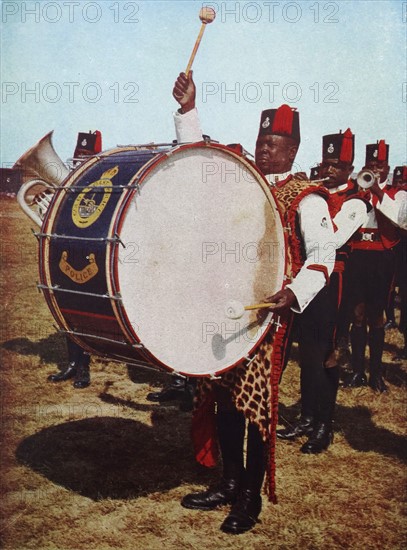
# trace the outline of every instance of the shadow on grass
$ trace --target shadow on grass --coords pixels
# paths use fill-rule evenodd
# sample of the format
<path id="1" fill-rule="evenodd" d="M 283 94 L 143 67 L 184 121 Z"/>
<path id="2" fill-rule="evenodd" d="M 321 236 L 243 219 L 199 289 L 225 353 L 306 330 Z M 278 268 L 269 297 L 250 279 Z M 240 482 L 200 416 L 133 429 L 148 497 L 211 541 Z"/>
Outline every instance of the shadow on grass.
<path id="1" fill-rule="evenodd" d="M 372 419 L 372 413 L 367 407 L 363 406 L 347 407 L 338 405 L 336 409 L 336 418 L 342 432 L 350 446 L 355 450 L 362 452 L 375 452 L 382 455 L 389 456 L 407 463 L 407 439 L 385 428 L 377 426 Z"/>
<path id="2" fill-rule="evenodd" d="M 214 472 L 196 466 L 191 447 L 189 435 L 190 418 L 179 415 L 175 418 L 167 410 L 167 415 L 160 413 L 153 413 L 154 427 L 149 426 L 140 422 L 128 419 L 107 417 L 90 418 L 49 427 L 24 439 L 17 448 L 16 455 L 19 462 L 44 476 L 54 483 L 94 500 L 111 499 L 131 499 L 159 491 L 163 493 L 184 483 L 205 484 L 214 476 Z"/>
<path id="3" fill-rule="evenodd" d="M 407 439 L 403 436 L 396 434 L 388 429 L 377 426 L 372 419 L 372 413 L 367 407 L 363 406 L 348 407 L 341 405 L 336 405 L 334 431 L 341 432 L 351 448 L 359 452 L 375 452 L 382 455 L 392 457 L 407 463 Z M 282 425 L 287 426 L 291 425 L 300 414 L 301 408 L 299 401 L 290 406 L 286 406 L 280 403 L 279 408 L 279 418 Z"/>
<path id="4" fill-rule="evenodd" d="M 61 369 L 66 368 L 67 356 L 66 338 L 61 334 L 55 333 L 37 341 L 33 341 L 26 338 L 17 338 L 4 342 L 1 346 L 3 349 L 14 352 L 20 355 L 27 356 L 38 356 L 43 364 L 54 363 Z"/>
<path id="5" fill-rule="evenodd" d="M 68 357 L 66 338 L 63 334 L 55 333 L 37 341 L 33 341 L 27 338 L 17 338 L 4 342 L 0 347 L 6 350 L 25 356 L 39 357 L 41 364 L 55 364 L 59 370 L 63 370 L 67 367 Z M 128 364 L 127 369 L 128 377 L 133 383 L 138 384 L 148 383 L 158 387 L 162 386 L 171 382 L 172 377 L 166 371 L 155 368 L 141 367 Z M 97 356 L 94 356 L 97 360 Z"/>

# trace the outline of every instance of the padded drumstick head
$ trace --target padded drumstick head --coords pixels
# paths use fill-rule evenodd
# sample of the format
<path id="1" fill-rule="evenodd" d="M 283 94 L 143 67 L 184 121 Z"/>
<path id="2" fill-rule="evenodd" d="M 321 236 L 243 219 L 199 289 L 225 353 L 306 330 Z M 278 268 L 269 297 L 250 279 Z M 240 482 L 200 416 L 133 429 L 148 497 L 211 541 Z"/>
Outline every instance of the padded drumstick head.
<path id="1" fill-rule="evenodd" d="M 213 22 L 216 16 L 216 13 L 214 9 L 210 7 L 202 7 L 199 13 L 199 17 L 201 21 L 203 24 L 207 24 Z"/>
<path id="2" fill-rule="evenodd" d="M 225 313 L 228 318 L 233 319 L 238 319 L 242 317 L 245 311 L 244 305 L 240 302 L 235 300 L 230 300 L 227 304 L 225 308 Z"/>

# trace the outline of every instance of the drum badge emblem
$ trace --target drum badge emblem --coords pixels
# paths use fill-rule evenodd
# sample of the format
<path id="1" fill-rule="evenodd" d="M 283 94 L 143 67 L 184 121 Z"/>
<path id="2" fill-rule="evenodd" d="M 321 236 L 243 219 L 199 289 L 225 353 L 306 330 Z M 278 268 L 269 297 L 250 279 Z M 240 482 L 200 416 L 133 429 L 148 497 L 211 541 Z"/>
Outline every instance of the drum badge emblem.
<path id="1" fill-rule="evenodd" d="M 79 228 L 86 228 L 92 225 L 100 216 L 107 204 L 110 198 L 112 190 L 112 183 L 111 179 L 119 172 L 119 167 L 116 166 L 103 173 L 100 179 L 88 185 L 78 196 L 74 202 L 72 209 L 72 219 L 75 225 Z"/>
<path id="2" fill-rule="evenodd" d="M 59 264 L 61 271 L 73 281 L 79 284 L 83 284 L 87 282 L 95 276 L 98 272 L 98 267 L 95 258 L 95 254 L 91 253 L 89 255 L 87 258 L 90 262 L 81 270 L 77 270 L 71 266 L 68 262 L 68 252 L 63 250 Z"/>

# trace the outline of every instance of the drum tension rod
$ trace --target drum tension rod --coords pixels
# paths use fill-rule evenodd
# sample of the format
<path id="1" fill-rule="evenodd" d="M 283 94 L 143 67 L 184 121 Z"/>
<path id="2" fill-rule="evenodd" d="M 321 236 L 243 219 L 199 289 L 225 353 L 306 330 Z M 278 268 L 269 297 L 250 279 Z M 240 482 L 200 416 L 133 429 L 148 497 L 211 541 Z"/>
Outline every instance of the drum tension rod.
<path id="1" fill-rule="evenodd" d="M 101 336 L 94 334 L 89 334 L 80 332 L 75 330 L 71 330 L 57 329 L 59 333 L 83 337 L 83 338 L 87 338 L 99 340 L 109 342 L 118 345 L 122 346 L 131 347 L 129 346 L 139 349 L 146 347 L 142 344 L 137 344 L 115 340 L 114 339 Z"/>

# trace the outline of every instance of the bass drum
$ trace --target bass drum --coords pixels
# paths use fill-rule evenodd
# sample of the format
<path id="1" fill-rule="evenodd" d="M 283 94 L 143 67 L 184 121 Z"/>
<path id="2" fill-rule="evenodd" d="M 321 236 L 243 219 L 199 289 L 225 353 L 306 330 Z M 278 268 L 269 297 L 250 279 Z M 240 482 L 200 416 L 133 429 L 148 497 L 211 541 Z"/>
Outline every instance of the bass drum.
<path id="1" fill-rule="evenodd" d="M 284 232 L 279 212 L 268 185 L 253 163 L 237 150 L 215 143 L 202 143 L 163 148 L 124 147 L 109 151 L 88 160 L 72 173 L 57 191 L 47 212 L 39 238 L 40 287 L 61 330 L 87 351 L 106 358 L 136 364 L 145 363 L 189 376 L 216 376 L 250 358 L 270 326 L 272 314 L 259 323 L 256 311 L 246 311 L 239 320 L 228 319 L 225 310 L 229 301 L 236 300 L 245 305 L 257 303 L 282 288 L 286 264 Z"/>

